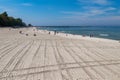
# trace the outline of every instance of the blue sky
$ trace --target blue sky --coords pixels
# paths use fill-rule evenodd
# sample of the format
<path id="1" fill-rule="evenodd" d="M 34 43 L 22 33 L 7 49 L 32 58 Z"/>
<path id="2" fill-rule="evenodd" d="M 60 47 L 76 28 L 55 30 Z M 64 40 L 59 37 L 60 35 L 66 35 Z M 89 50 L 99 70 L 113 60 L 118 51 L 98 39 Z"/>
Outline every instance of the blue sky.
<path id="1" fill-rule="evenodd" d="M 112 25 L 119 26 L 120 24 L 120 0 L 0 0 L 0 13 L 4 12 L 2 11 L 7 11 L 10 16 L 18 17 L 22 18 L 24 22 L 33 24 L 34 25 L 55 25 L 60 26 L 67 25 L 71 26 L 70 25 L 76 26 L 74 25 L 81 26 L 94 26 L 92 25 L 107 26 Z"/>

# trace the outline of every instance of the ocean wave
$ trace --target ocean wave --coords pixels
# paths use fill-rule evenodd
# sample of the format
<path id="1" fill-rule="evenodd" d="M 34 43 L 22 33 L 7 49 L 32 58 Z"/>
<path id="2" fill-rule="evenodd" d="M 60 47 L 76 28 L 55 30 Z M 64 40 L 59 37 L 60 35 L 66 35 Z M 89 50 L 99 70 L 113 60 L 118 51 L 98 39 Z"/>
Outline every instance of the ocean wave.
<path id="1" fill-rule="evenodd" d="M 98 34 L 101 36 L 109 36 L 109 34 Z"/>

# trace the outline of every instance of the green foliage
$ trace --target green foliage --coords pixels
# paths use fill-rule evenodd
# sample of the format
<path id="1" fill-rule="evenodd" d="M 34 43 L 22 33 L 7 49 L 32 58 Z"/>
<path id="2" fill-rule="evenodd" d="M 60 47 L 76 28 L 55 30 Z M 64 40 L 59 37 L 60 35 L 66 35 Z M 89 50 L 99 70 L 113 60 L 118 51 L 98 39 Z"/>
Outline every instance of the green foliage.
<path id="1" fill-rule="evenodd" d="M 33 25 L 29 24 L 27 25 L 30 27 Z"/>
<path id="2" fill-rule="evenodd" d="M 22 20 L 23 19 L 17 18 L 17 19 L 13 17 L 9 17 L 7 13 L 8 12 L 3 12 L 5 13 L 0 14 L 0 26 L 4 27 L 9 26 L 14 27 L 21 26 L 19 27 L 23 26 L 27 26 L 26 25 Z"/>

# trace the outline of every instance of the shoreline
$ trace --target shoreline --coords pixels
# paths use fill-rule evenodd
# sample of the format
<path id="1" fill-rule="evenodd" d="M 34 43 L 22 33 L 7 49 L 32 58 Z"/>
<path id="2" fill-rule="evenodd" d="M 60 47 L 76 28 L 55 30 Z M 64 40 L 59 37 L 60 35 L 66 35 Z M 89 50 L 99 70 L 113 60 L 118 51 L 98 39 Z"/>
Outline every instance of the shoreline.
<path id="1" fill-rule="evenodd" d="M 105 40 L 118 41 L 119 43 L 120 40 L 111 39 L 109 38 L 95 37 L 96 36 L 91 37 L 87 35 L 81 35 L 77 34 L 79 35 L 75 34 L 71 34 L 66 32 L 58 32 L 57 36 L 59 36 L 63 37 L 76 39 L 85 38 L 96 39 Z M 38 30 L 42 32 L 43 33 L 47 33 L 51 32 L 52 34 L 53 35 L 54 35 L 54 31 L 45 30 L 41 29 L 39 29 L 36 27 L 21 27 L 17 28 L 7 27 L 0 27 L 0 28 L 5 29 L 3 28 L 16 29 L 25 29 L 23 28 L 28 29 L 34 29 L 38 31 Z M 67 36 L 66 37 L 66 35 L 67 35 Z"/>
<path id="2" fill-rule="evenodd" d="M 119 42 L 120 40 L 110 39 L 106 38 L 94 37 L 93 35 L 93 37 L 81 35 L 73 34 L 61 32 L 60 31 L 57 35 L 56 33 L 56 36 L 59 36 L 67 38 L 76 39 L 83 39 L 87 38 L 92 40 L 95 39 L 102 40 L 115 41 Z M 49 32 L 53 34 L 51 35 L 54 35 L 54 31 L 45 30 L 39 29 L 37 27 L 33 27 L 35 28 L 38 30 L 43 31 L 41 32 L 49 33 Z M 67 35 L 67 36 L 66 37 L 66 35 Z"/>

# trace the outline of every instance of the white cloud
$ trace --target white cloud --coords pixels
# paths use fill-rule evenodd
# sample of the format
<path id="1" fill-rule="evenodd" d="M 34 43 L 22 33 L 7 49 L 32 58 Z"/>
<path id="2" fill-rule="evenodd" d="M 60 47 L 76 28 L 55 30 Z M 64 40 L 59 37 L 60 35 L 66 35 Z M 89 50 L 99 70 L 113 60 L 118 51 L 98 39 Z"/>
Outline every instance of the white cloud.
<path id="1" fill-rule="evenodd" d="M 105 5 L 109 3 L 108 0 L 95 0 L 95 2 L 94 3 L 102 5 Z"/>
<path id="2" fill-rule="evenodd" d="M 86 25 L 87 26 L 92 25 L 90 26 L 94 25 L 93 26 L 101 25 L 104 26 L 102 25 L 106 26 L 111 25 L 111 26 L 115 26 L 120 25 L 120 21 L 119 23 L 120 19 L 120 16 L 111 16 L 101 17 L 97 18 L 99 17 L 96 18 L 92 17 L 94 18 L 85 17 L 81 17 L 75 16 L 71 17 L 73 16 L 69 17 L 65 17 L 63 21 L 65 23 L 71 25 Z"/>
<path id="3" fill-rule="evenodd" d="M 86 4 L 95 4 L 102 5 L 106 5 L 110 4 L 110 1 L 106 0 L 77 0 L 81 3 Z"/>
<path id="4" fill-rule="evenodd" d="M 117 9 L 113 7 L 107 7 L 109 8 L 106 8 L 102 9 L 104 8 L 98 9 L 94 9 L 90 11 L 92 13 L 97 15 L 98 14 L 105 14 L 109 11 L 113 11 Z"/>
<path id="5" fill-rule="evenodd" d="M 107 16 L 115 14 L 114 15 L 116 14 L 112 12 L 109 11 L 114 11 L 117 9 L 113 7 L 109 7 L 107 8 L 92 8 L 85 10 L 87 11 L 81 11 L 83 12 L 79 11 L 63 11 L 60 13 L 66 14 L 68 18 L 69 17 L 77 17 L 75 18 L 80 17 L 95 17 L 105 15 Z"/>
<path id="6" fill-rule="evenodd" d="M 32 6 L 32 4 L 30 3 L 22 3 L 23 6 Z"/>
<path id="7" fill-rule="evenodd" d="M 110 7 L 104 10 L 109 11 L 117 10 L 117 9 L 113 7 Z"/>
<path id="8" fill-rule="evenodd" d="M 114 12 L 114 15 L 116 10 L 117 12 L 117 8 L 111 6 L 113 5 L 109 3 L 112 3 L 111 0 L 78 0 L 81 5 L 80 8 L 81 6 L 81 11 L 80 12 L 78 11 L 79 12 L 74 11 L 70 12 L 72 11 L 65 12 L 67 13 L 65 14 L 70 13 L 68 14 L 72 13 L 70 14 L 77 16 L 75 15 L 79 16 L 77 15 L 82 16 L 88 17 L 91 16 L 104 15 L 113 14 Z M 96 4 L 98 5 L 95 5 Z"/>
<path id="9" fill-rule="evenodd" d="M 103 10 L 99 10 L 95 9 L 97 10 L 92 10 L 88 13 L 96 15 L 102 14 L 105 14 L 105 11 Z"/>
<path id="10" fill-rule="evenodd" d="M 77 25 L 81 24 L 85 25 L 86 24 L 90 25 L 94 24 L 92 25 L 97 24 L 95 25 L 99 24 L 103 25 L 107 23 L 108 24 L 112 23 L 111 24 L 111 25 L 113 24 L 115 25 L 120 24 L 118 21 L 120 20 L 120 17 L 118 8 L 114 7 L 111 3 L 110 5 L 111 1 L 112 0 L 107 1 L 109 0 L 78 0 L 81 5 L 79 6 L 81 7 L 79 11 L 73 11 L 75 10 L 71 11 L 61 11 L 63 12 L 60 12 L 64 14 L 63 18 L 66 20 L 68 20 L 68 22 L 73 22 L 75 24 L 79 24 Z"/>
<path id="11" fill-rule="evenodd" d="M 87 17 L 95 16 L 104 15 L 108 15 L 108 13 L 109 11 L 109 14 L 113 14 L 113 12 L 111 12 L 116 10 L 117 12 L 117 8 L 111 6 L 113 5 L 110 4 L 111 2 L 111 0 L 78 0 L 80 4 L 83 4 L 79 7 L 81 7 L 81 10 L 79 11 L 62 11 L 63 14 L 68 14 L 70 17 L 70 15 L 73 16 L 80 16 L 84 17 L 82 16 Z M 98 4 L 99 5 L 94 5 L 94 4 Z M 109 7 L 108 5 L 109 4 Z M 108 6 L 105 6 L 106 5 Z"/>

